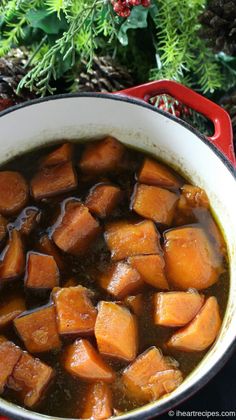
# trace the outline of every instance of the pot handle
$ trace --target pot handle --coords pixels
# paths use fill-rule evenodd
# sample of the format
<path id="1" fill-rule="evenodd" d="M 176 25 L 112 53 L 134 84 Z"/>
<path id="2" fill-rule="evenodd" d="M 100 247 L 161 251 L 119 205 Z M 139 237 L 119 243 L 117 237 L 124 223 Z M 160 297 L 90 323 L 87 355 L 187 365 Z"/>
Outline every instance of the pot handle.
<path id="1" fill-rule="evenodd" d="M 168 94 L 211 120 L 214 125 L 214 135 L 206 138 L 212 143 L 223 153 L 232 164 L 236 168 L 236 161 L 234 151 L 232 126 L 229 114 L 220 106 L 185 86 L 174 81 L 166 80 L 159 80 L 123 90 L 115 93 L 115 94 L 128 96 L 143 100 L 147 102 L 152 97 L 161 94 Z"/>

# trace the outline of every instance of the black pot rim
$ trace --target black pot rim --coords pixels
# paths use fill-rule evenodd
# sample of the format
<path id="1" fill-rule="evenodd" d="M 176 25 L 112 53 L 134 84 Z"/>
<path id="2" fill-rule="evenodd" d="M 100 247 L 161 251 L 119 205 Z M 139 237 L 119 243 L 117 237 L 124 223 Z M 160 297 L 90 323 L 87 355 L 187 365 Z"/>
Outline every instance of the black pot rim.
<path id="1" fill-rule="evenodd" d="M 29 100 L 28 102 L 18 104 L 0 112 L 0 117 L 7 115 L 20 109 L 29 107 L 35 104 L 61 99 L 78 98 L 100 98 L 129 103 L 137 105 L 141 107 L 146 108 L 156 113 L 160 114 L 173 121 L 185 127 L 186 129 L 194 134 L 204 143 L 217 155 L 227 168 L 236 181 L 236 170 L 223 153 L 211 142 L 195 128 L 184 121 L 169 113 L 167 113 L 141 100 L 123 95 L 116 95 L 109 93 L 89 93 L 82 93 L 62 94 Z M 160 407 L 150 406 L 141 408 L 137 411 L 127 413 L 120 417 L 129 420 L 147 420 L 171 410 L 191 397 L 212 379 L 221 369 L 229 359 L 236 347 L 236 336 L 234 340 L 230 345 L 220 360 L 218 360 L 212 369 L 203 376 L 201 378 L 196 384 L 192 384 L 189 388 L 176 397 L 172 398 L 171 402 L 167 402 L 163 401 Z M 27 410 L 13 404 L 9 409 L 1 407 L 1 400 L 0 402 L 0 410 L 1 414 L 20 420 L 30 419 L 34 420 L 38 420 L 39 416 L 46 419 L 55 419 L 55 417 L 46 416 L 39 413 Z M 22 410 L 22 414 L 15 413 L 15 408 Z M 27 413 L 27 417 L 23 415 L 25 410 Z"/>

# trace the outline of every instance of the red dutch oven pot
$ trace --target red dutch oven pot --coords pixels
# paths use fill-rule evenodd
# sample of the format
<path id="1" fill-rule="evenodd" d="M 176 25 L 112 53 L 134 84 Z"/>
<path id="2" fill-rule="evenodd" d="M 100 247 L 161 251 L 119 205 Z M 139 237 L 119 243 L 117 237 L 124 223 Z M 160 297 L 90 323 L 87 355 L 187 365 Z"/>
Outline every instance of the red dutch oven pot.
<path id="1" fill-rule="evenodd" d="M 134 419 L 143 420 L 151 418 L 171 409 L 192 395 L 209 381 L 226 362 L 233 350 L 236 336 L 236 175 L 231 122 L 227 113 L 216 104 L 187 88 L 173 81 L 162 80 L 131 88 L 115 94 L 87 93 L 55 96 L 31 101 L 8 109 L 0 113 L 0 163 L 30 149 L 65 138 L 75 142 L 78 138 L 84 141 L 102 137 L 110 133 L 125 144 L 156 156 L 181 173 L 193 183 L 205 189 L 209 197 L 213 211 L 221 226 L 228 248 L 230 275 L 230 289 L 228 303 L 219 337 L 202 361 L 175 391 L 159 400 L 117 417 L 117 419 Z M 150 98 L 160 94 L 168 94 L 207 117 L 214 125 L 214 135 L 207 138 L 181 120 L 154 107 L 147 103 Z M 0 413 L 11 418 L 35 420 L 53 419 L 0 399 Z M 3 416 L 0 420 L 6 420 Z"/>

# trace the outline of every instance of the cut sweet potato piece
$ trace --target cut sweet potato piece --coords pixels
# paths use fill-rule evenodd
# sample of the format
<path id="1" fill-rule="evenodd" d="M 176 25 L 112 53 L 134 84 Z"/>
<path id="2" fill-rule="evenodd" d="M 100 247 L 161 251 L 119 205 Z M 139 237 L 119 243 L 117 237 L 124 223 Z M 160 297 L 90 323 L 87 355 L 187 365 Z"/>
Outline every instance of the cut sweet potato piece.
<path id="1" fill-rule="evenodd" d="M 20 214 L 15 222 L 15 226 L 18 231 L 23 235 L 27 236 L 31 234 L 31 233 L 37 226 L 40 220 L 41 214 L 40 210 L 38 208 L 31 206 L 33 207 L 26 207 Z"/>
<path id="2" fill-rule="evenodd" d="M 181 185 L 179 178 L 168 168 L 164 165 L 150 158 L 145 158 L 138 177 L 138 181 L 145 184 L 164 187 L 165 188 L 171 188 L 178 189 Z"/>
<path id="3" fill-rule="evenodd" d="M 0 328 L 5 327 L 19 315 L 26 310 L 24 298 L 20 295 L 15 295 L 11 294 L 8 298 L 4 299 L 4 302 L 0 304 Z"/>
<path id="4" fill-rule="evenodd" d="M 214 251 L 213 247 L 203 229 L 197 226 L 190 226 L 170 230 L 165 233 L 164 255 L 166 266 L 167 277 L 170 283 L 175 287 L 179 289 L 185 290 L 189 288 L 194 288 L 198 290 L 204 289 L 209 287 L 217 281 L 222 270 L 221 261 L 218 256 Z"/>
<path id="5" fill-rule="evenodd" d="M 153 296 L 154 310 L 154 324 L 169 327 L 174 327 L 183 326 L 190 322 L 196 315 L 199 311 L 203 305 L 204 301 L 204 296 L 199 294 L 195 292 L 180 292 L 176 291 L 178 292 L 157 293 Z"/>
<path id="6" fill-rule="evenodd" d="M 97 311 L 93 305 L 90 299 L 90 291 L 84 287 L 80 285 L 75 287 L 57 288 L 53 294 L 53 298 L 55 303 L 57 314 L 57 318 L 58 330 L 60 334 L 88 334 L 93 333 L 96 319 L 97 315 Z"/>
<path id="7" fill-rule="evenodd" d="M 185 184 L 181 189 L 181 193 L 180 198 L 178 204 L 178 209 L 180 210 L 187 215 L 191 214 L 193 209 L 199 207 L 205 208 L 209 209 L 209 200 L 206 193 L 202 188 L 191 185 Z"/>
<path id="8" fill-rule="evenodd" d="M 162 255 L 140 255 L 138 256 L 133 256 L 128 259 L 129 264 L 138 271 L 143 281 L 148 284 L 159 289 L 169 289 L 169 287 L 165 273 L 164 269 L 165 267 L 165 263 Z"/>
<path id="9" fill-rule="evenodd" d="M 26 271 L 25 280 L 25 286 L 30 289 L 52 289 L 59 285 L 59 271 L 56 263 L 53 256 L 32 252 L 28 252 L 27 257 Z"/>
<path id="10" fill-rule="evenodd" d="M 40 402 L 43 397 L 46 390 L 53 378 L 54 372 L 52 368 L 39 360 L 38 358 L 34 358 L 26 352 L 23 352 L 20 358 L 15 367 L 11 376 L 8 381 L 8 387 L 16 391 L 18 396 L 20 400 L 25 406 L 30 408 L 36 405 Z"/>
<path id="11" fill-rule="evenodd" d="M 44 198 L 52 197 L 56 195 L 68 192 L 76 189 L 77 185 L 77 177 L 71 162 L 68 162 L 61 165 L 45 168 L 40 169 L 38 173 L 34 176 L 31 182 L 31 188 L 32 194 L 35 200 L 40 200 Z"/>
<path id="12" fill-rule="evenodd" d="M 108 419 L 113 415 L 112 396 L 109 386 L 105 383 L 100 382 L 89 385 L 86 394 L 84 398 L 85 403 L 81 415 L 78 416 L 83 419 L 87 419 L 102 420 Z"/>
<path id="13" fill-rule="evenodd" d="M 86 146 L 79 163 L 79 166 L 82 172 L 86 173 L 90 173 L 97 174 L 110 172 L 116 170 L 120 164 L 122 160 L 124 152 L 124 146 L 118 141 L 114 138 L 109 136 L 100 141 L 97 141 L 93 143 Z"/>
<path id="14" fill-rule="evenodd" d="M 23 177 L 19 172 L 9 171 L 0 171 L 0 192 L 1 190 L 0 199 L 0 213 L 3 215 L 13 215 L 20 211 L 27 203 L 29 193 L 29 189 L 27 183 Z"/>
<path id="15" fill-rule="evenodd" d="M 7 226 L 8 222 L 0 213 L 0 242 L 5 238 L 7 231 Z"/>
<path id="16" fill-rule="evenodd" d="M 136 357 L 138 341 L 137 332 L 137 326 L 135 317 L 130 312 L 127 308 L 121 306 L 113 302 L 103 301 L 99 303 L 98 314 L 95 326 L 95 335 L 99 351 L 104 355 L 128 361 L 132 361 Z"/>
<path id="17" fill-rule="evenodd" d="M 160 236 L 156 228 L 154 223 L 151 221 L 145 220 L 138 223 L 131 223 L 127 221 L 121 221 L 109 223 L 106 228 L 105 235 L 105 239 L 109 249 L 110 249 L 111 253 L 112 260 L 115 261 L 121 260 L 127 258 L 131 256 L 143 254 L 144 255 L 160 253 L 161 252 L 160 243 Z"/>
<path id="18" fill-rule="evenodd" d="M 85 203 L 89 210 L 97 216 L 101 218 L 105 218 L 111 214 L 115 208 L 122 197 L 122 193 L 120 188 L 113 185 L 105 184 L 100 183 L 94 186 L 90 191 Z"/>
<path id="19" fill-rule="evenodd" d="M 139 316 L 142 314 L 144 307 L 143 298 L 142 294 L 138 294 L 133 296 L 128 296 L 124 299 L 124 303 L 128 306 L 135 315 Z"/>
<path id="20" fill-rule="evenodd" d="M 132 201 L 132 209 L 139 215 L 152 220 L 157 223 L 160 223 L 166 225 L 170 225 L 172 222 L 174 216 L 174 212 L 177 204 L 178 199 L 178 195 L 165 189 L 154 186 L 150 186 L 142 184 L 138 184 L 135 188 L 134 195 Z"/>
<path id="21" fill-rule="evenodd" d="M 206 300 L 204 305 L 196 316 L 189 325 L 176 332 L 170 339 L 167 344 L 168 348 L 180 350 L 188 352 L 195 351 L 202 351 L 208 348 L 215 340 L 218 334 L 221 327 L 221 320 L 219 312 L 219 308 L 216 297 L 211 297 Z"/>
<path id="22" fill-rule="evenodd" d="M 38 308 L 32 311 L 25 312 L 18 317 L 14 319 L 14 325 L 18 334 L 24 343 L 27 350 L 31 353 L 38 353 L 50 351 L 59 349 L 61 345 L 60 339 L 57 331 L 56 314 L 54 305 L 44 306 L 45 307 Z"/>
<path id="23" fill-rule="evenodd" d="M 101 231 L 99 224 L 95 218 L 90 213 L 87 207 L 82 204 L 78 201 L 67 201 L 67 199 L 62 208 L 62 214 L 59 218 L 53 233 L 52 237 L 56 245 L 62 250 L 73 255 L 78 255 L 86 253 Z"/>
<path id="24" fill-rule="evenodd" d="M 177 368 L 177 363 L 169 358 L 163 356 L 159 349 L 155 347 L 151 347 L 139 356 L 137 358 L 132 364 L 125 369 L 122 375 L 124 384 L 128 392 L 131 396 L 144 402 L 152 401 L 169 392 L 169 389 L 174 390 L 183 380 L 181 373 Z M 165 389 L 164 380 L 163 382 L 163 375 L 167 379 L 169 383 Z M 162 375 L 158 375 L 161 371 Z"/>
<path id="25" fill-rule="evenodd" d="M 64 270 L 65 266 L 63 259 L 63 258 L 60 254 L 59 250 L 58 249 L 53 242 L 47 235 L 43 235 L 39 240 L 39 241 L 37 244 L 37 248 L 40 252 L 53 256 L 54 260 L 55 260 L 57 265 L 60 270 Z"/>
<path id="26" fill-rule="evenodd" d="M 64 143 L 46 156 L 45 157 L 41 159 L 40 164 L 41 167 L 49 167 L 54 166 L 65 163 L 71 160 L 72 158 L 72 144 L 70 143 Z"/>
<path id="27" fill-rule="evenodd" d="M 12 230 L 10 236 L 8 243 L 3 253 L 3 259 L 0 265 L 0 280 L 11 280 L 19 277 L 23 274 L 25 267 L 25 256 L 24 249 L 20 234 L 17 230 Z"/>
<path id="28" fill-rule="evenodd" d="M 100 355 L 93 347 L 90 342 L 84 339 L 80 339 L 71 344 L 67 349 L 65 357 L 65 369 L 71 374 L 78 377 L 88 381 L 102 381 L 110 383 L 114 381 L 115 377 L 115 374 L 111 368 L 104 361 Z"/>
<path id="29" fill-rule="evenodd" d="M 22 352 L 20 348 L 18 347 L 13 343 L 7 340 L 3 337 L 0 337 L 0 394 L 3 392 L 9 378 L 13 371 L 13 370 L 21 356 Z"/>
<path id="30" fill-rule="evenodd" d="M 143 283 L 139 274 L 138 271 L 131 267 L 127 263 L 123 262 L 119 262 L 109 267 L 108 271 L 102 274 L 100 278 L 100 286 L 104 289 L 109 293 L 119 299 L 122 299 L 129 294 L 134 293 L 140 290 L 143 285 Z"/>

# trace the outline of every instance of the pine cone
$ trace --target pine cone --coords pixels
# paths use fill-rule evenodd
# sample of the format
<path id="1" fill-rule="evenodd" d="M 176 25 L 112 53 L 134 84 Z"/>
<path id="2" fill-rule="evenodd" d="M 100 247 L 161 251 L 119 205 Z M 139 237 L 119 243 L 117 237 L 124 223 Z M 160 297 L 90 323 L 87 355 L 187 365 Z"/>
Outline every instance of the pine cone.
<path id="1" fill-rule="evenodd" d="M 232 55 L 236 55 L 236 0 L 210 0 L 207 4 L 204 12 L 200 15 L 199 19 L 202 26 L 200 30 L 200 36 L 203 38 L 208 40 L 209 44 L 216 52 L 223 51 L 227 54 Z"/>
<path id="2" fill-rule="evenodd" d="M 235 151 L 236 153 L 236 90 L 234 90 L 231 94 L 227 95 L 226 95 L 221 99 L 220 103 L 226 110 L 230 115 L 231 117 L 233 128 L 234 139 Z"/>
<path id="3" fill-rule="evenodd" d="M 75 70 L 74 75 L 74 82 L 71 89 L 72 91 L 89 92 L 104 92 L 102 93 L 117 91 L 133 86 L 134 82 L 130 73 L 126 68 L 116 62 L 110 57 L 94 57 L 92 64 L 89 70 L 87 70 L 86 62 L 83 60 Z"/>
<path id="4" fill-rule="evenodd" d="M 1 110 L 10 106 L 33 98 L 35 96 L 28 90 L 24 89 L 19 93 L 17 93 L 17 87 L 20 81 L 26 72 L 24 68 L 24 64 L 26 63 L 28 58 L 26 52 L 19 49 L 15 49 L 9 54 L 5 57 L 0 59 L 0 110 Z"/>

